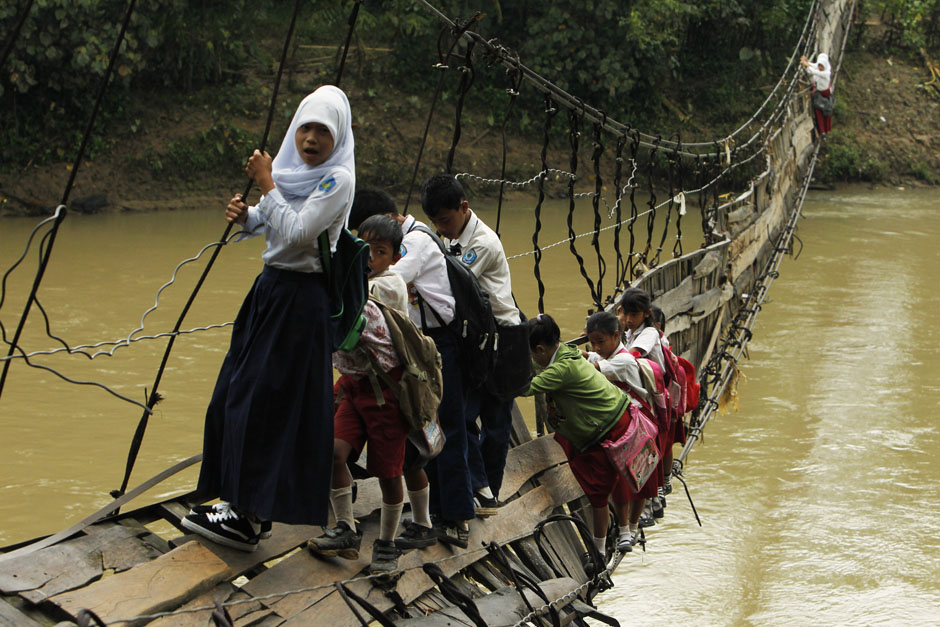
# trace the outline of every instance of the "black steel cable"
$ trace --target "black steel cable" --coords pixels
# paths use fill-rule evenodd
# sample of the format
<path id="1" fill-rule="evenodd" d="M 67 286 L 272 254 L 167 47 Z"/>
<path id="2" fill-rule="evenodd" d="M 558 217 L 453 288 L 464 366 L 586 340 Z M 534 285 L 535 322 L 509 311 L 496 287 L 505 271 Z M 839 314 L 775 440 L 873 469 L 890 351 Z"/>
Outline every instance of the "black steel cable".
<path id="1" fill-rule="evenodd" d="M 453 162 L 458 144 L 462 133 L 461 122 L 463 109 L 467 93 L 474 82 L 475 74 L 473 67 L 472 54 L 474 43 L 470 42 L 466 48 L 464 58 L 464 65 L 460 67 L 461 73 L 461 79 L 457 90 L 458 96 L 455 108 L 455 118 L 454 129 L 451 146 L 446 159 L 445 172 L 452 173 Z"/>
<path id="2" fill-rule="evenodd" d="M 354 6 L 347 21 L 349 27 L 344 44 L 343 51 L 337 73 L 335 82 L 335 86 L 339 87 L 341 82 L 349 49 L 356 24 L 358 15 L 362 0 L 355 0 Z"/>
<path id="3" fill-rule="evenodd" d="M 180 328 L 187 314 L 222 248 L 222 245 L 215 248 L 174 325 L 173 332 L 169 339 L 151 389 L 147 405 L 152 408 L 159 398 L 158 388 Z M 266 125 L 258 149 L 264 153 L 273 120 L 279 88 L 290 44 L 296 24 L 302 0 L 295 0 L 293 14 L 285 40 L 278 69 L 273 87 Z M 150 411 L 144 411 L 138 423 L 128 453 L 124 476 L 120 488 L 110 493 L 115 499 L 125 492 L 149 421 Z M 235 223 L 229 223 L 218 241 L 221 245 L 225 243 Z M 253 183 L 250 178 L 241 197 L 243 201 L 247 199 Z"/>
<path id="4" fill-rule="evenodd" d="M 7 35 L 7 42 L 0 57 L 0 71 L 4 67 L 9 56 L 11 54 L 15 44 L 19 37 L 20 32 L 31 10 L 34 0 L 27 0 L 21 13 L 12 31 Z"/>
<path id="5" fill-rule="evenodd" d="M 93 110 L 89 118 L 59 206 L 66 206 L 76 177 L 84 158 L 85 152 L 105 93 L 116 63 L 124 37 L 136 4 L 136 0 L 130 0 L 116 41 L 111 53 L 108 66 L 100 84 Z M 59 227 L 68 212 L 64 211 L 57 211 L 55 220 L 49 234 L 49 243 L 41 260 L 29 295 L 13 336 L 8 356 L 12 355 L 24 328 L 31 308 L 48 265 Z M 9 360 L 4 363 L 0 378 L 0 397 L 2 394 L 4 385 L 11 362 Z"/>

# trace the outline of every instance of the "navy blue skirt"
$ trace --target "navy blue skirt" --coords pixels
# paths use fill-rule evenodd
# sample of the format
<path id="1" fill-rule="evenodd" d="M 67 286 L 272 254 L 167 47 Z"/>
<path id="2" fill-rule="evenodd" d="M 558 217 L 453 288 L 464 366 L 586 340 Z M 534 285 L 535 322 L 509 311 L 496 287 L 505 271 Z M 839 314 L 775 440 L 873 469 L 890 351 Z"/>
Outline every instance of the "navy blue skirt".
<path id="1" fill-rule="evenodd" d="M 206 415 L 203 458 L 197 490 L 205 496 L 217 495 L 242 510 L 268 520 L 294 524 L 327 524 L 331 481 L 333 434 L 333 408 L 330 324 L 325 275 L 281 270 L 266 266 L 247 296 L 234 323 L 230 348 L 225 358 Z"/>

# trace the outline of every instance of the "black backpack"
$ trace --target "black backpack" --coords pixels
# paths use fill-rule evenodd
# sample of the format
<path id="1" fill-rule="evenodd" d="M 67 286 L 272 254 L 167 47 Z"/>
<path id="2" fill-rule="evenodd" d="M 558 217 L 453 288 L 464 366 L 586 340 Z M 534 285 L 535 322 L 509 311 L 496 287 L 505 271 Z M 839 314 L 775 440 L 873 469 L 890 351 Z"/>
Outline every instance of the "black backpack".
<path id="1" fill-rule="evenodd" d="M 455 256 L 448 253 L 443 241 L 438 236 L 425 226 L 415 226 L 411 229 L 421 231 L 433 239 L 444 255 L 449 282 L 455 302 L 455 317 L 448 327 L 453 332 L 457 348 L 461 368 L 466 382 L 474 389 L 481 387 L 493 369 L 495 357 L 493 347 L 493 342 L 496 335 L 496 323 L 493 315 L 488 293 L 482 288 L 473 272 Z M 430 309 L 443 327 L 443 321 L 438 313 L 432 308 Z"/>

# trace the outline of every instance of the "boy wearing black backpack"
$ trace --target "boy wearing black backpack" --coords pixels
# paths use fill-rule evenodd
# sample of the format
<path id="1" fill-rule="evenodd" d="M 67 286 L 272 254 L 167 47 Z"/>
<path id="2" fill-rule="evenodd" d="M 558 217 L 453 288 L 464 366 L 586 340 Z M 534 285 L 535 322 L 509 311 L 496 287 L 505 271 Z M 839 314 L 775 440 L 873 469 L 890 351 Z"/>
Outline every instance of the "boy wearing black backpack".
<path id="1" fill-rule="evenodd" d="M 482 289 L 487 292 L 495 322 L 494 355 L 485 384 L 471 391 L 469 399 L 469 461 L 477 504 L 476 513 L 481 517 L 495 514 L 507 456 L 512 423 L 512 409 L 513 397 L 526 393 L 531 376 L 531 359 L 528 348 L 527 331 L 513 297 L 508 262 L 499 236 L 471 210 L 463 188 L 453 175 L 439 174 L 431 177 L 424 183 L 421 200 L 423 209 L 442 237 L 451 254 L 456 256 L 477 278 Z M 481 427 L 477 432 L 475 421 L 479 414 Z"/>
<path id="2" fill-rule="evenodd" d="M 444 543 L 467 549 L 469 541 L 469 520 L 476 517 L 467 447 L 466 413 L 468 382 L 459 365 L 456 334 L 451 330 L 455 319 L 456 304 L 448 273 L 448 264 L 439 238 L 412 216 L 400 216 L 393 200 L 381 190 L 363 189 L 357 192 L 349 221 L 360 220 L 379 214 L 392 216 L 398 221 L 403 235 L 400 259 L 390 268 L 400 275 L 408 285 L 409 316 L 436 344 L 441 355 L 444 381 L 442 398 L 438 413 L 445 440 L 443 451 L 425 467 L 431 484 L 430 509 L 438 539 Z M 395 542 L 404 548 L 407 540 L 404 535 Z"/>
<path id="3" fill-rule="evenodd" d="M 378 215 L 363 221 L 358 233 L 370 246 L 370 291 L 382 306 L 370 299 L 362 310 L 367 323 L 356 348 L 350 351 L 336 351 L 333 356 L 334 367 L 340 372 L 334 424 L 333 476 L 330 499 L 337 525 L 308 543 L 309 550 L 318 555 L 357 559 L 361 541 L 353 515 L 352 480 L 347 468 L 347 460 L 358 458 L 367 442 L 369 446 L 367 468 L 372 475 L 378 477 L 382 495 L 379 538 L 374 542 L 370 570 L 374 574 L 394 571 L 402 548 L 423 548 L 436 543 L 429 516 L 429 488 L 425 472 L 421 468 L 404 473 L 413 516 L 401 538 L 395 538 L 403 507 L 402 478 L 406 444 L 411 428 L 401 412 L 397 384 L 403 377 L 404 362 L 393 341 L 391 311 L 406 306 L 407 286 L 397 274 L 388 272 L 388 267 L 399 258 L 402 236 L 397 221 L 387 216 Z"/>

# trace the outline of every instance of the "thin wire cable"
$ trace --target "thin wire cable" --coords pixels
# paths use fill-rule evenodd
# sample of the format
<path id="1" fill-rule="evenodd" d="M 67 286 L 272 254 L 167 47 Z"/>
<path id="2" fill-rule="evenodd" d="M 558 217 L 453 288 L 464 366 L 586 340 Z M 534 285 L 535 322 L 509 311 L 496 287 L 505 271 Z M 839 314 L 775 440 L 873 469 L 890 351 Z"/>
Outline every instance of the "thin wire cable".
<path id="1" fill-rule="evenodd" d="M 27 0 L 18 20 L 11 33 L 8 34 L 7 41 L 3 51 L 0 55 L 0 70 L 5 67 L 6 62 L 11 53 L 18 38 L 21 30 L 31 10 L 34 0 Z"/>
<path id="2" fill-rule="evenodd" d="M 153 383 L 147 405 L 152 408 L 159 399 L 158 388 L 179 330 L 186 316 L 222 249 L 221 245 L 214 249 L 189 298 L 183 308 L 173 328 L 174 333 L 170 337 Z M 290 43 L 294 32 L 302 0 L 296 0 L 289 28 L 285 38 L 277 73 L 273 87 L 266 125 L 258 149 L 264 153 L 273 120 L 280 83 L 285 66 Z M 114 497 L 122 495 L 126 490 L 146 429 L 150 413 L 144 412 L 139 421 L 129 449 L 124 475 L 120 488 L 111 492 Z M 220 244 L 225 244 L 234 225 L 229 222 L 219 240 Z M 249 178 L 241 200 L 246 200 L 251 189 L 253 181 Z"/>
<path id="3" fill-rule="evenodd" d="M 95 103 L 86 125 L 83 136 L 59 205 L 67 206 L 70 193 L 83 160 L 88 143 L 109 82 L 114 70 L 124 37 L 136 4 L 136 0 L 130 0 L 106 70 L 99 87 Z M 66 215 L 66 211 L 57 211 L 56 218 L 50 231 L 48 245 L 41 260 L 28 297 L 10 344 L 8 355 L 12 354 L 20 338 L 47 267 L 59 228 Z M 5 361 L 0 376 L 0 395 L 1 397 L 11 361 Z"/>

